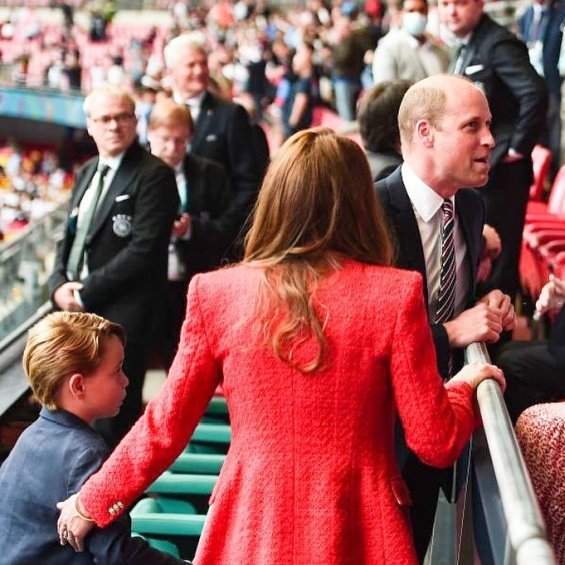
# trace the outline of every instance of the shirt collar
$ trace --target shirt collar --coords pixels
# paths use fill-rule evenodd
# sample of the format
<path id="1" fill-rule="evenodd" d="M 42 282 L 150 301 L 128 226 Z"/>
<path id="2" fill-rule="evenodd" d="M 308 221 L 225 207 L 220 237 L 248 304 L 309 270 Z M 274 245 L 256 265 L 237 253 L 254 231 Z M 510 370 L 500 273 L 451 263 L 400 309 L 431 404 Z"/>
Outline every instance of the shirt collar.
<path id="1" fill-rule="evenodd" d="M 116 156 L 109 157 L 99 158 L 99 162 L 98 167 L 105 164 L 113 171 L 115 171 L 118 169 L 125 154 L 125 152 L 123 152 Z"/>
<path id="2" fill-rule="evenodd" d="M 181 160 L 177 165 L 173 167 L 175 174 L 183 174 L 183 160 Z"/>
<path id="3" fill-rule="evenodd" d="M 173 95 L 174 101 L 180 104 L 185 104 L 191 107 L 200 107 L 204 98 L 206 94 L 206 89 L 199 94 L 191 98 L 183 99 L 179 93 L 175 92 Z"/>
<path id="4" fill-rule="evenodd" d="M 414 208 L 424 222 L 427 223 L 434 218 L 443 203 L 444 199 L 423 181 L 422 181 L 405 161 L 401 168 L 401 174 L 406 190 Z M 454 203 L 454 196 L 449 199 Z"/>

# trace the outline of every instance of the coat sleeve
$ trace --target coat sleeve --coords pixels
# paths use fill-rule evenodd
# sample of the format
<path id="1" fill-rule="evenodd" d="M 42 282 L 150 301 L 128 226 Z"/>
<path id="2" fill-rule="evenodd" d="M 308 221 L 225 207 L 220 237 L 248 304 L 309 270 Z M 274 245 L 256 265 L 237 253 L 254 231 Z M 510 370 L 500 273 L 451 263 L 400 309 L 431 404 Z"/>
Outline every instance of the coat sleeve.
<path id="1" fill-rule="evenodd" d="M 437 371 L 434 347 L 426 317 L 422 295 L 422 280 L 419 274 L 411 273 L 407 279 L 405 295 L 401 298 L 394 331 L 390 361 L 390 366 L 393 392 L 399 416 L 405 432 L 407 445 L 426 464 L 437 467 L 447 467 L 456 460 L 475 427 L 474 400 L 474 390 L 466 383 L 452 382 L 444 386 Z"/>
<path id="2" fill-rule="evenodd" d="M 92 476 L 80 490 L 80 500 L 97 524 L 102 527 L 114 520 L 108 509 L 120 501 L 125 508 L 129 507 L 160 474 L 165 471 L 186 446 L 197 424 L 205 410 L 221 378 L 221 368 L 209 347 L 199 301 L 198 288 L 201 277 L 197 275 L 191 282 L 188 294 L 187 314 L 182 330 L 179 350 L 164 385 L 147 407 L 143 415 L 121 442 L 99 472 Z"/>
<path id="3" fill-rule="evenodd" d="M 547 106 L 547 90 L 543 78 L 539 76 L 531 65 L 525 45 L 512 35 L 504 38 L 494 43 L 489 56 L 494 71 L 498 77 L 514 95 L 519 105 L 519 110 L 510 141 L 510 147 L 526 156 L 530 154 L 544 126 Z"/>

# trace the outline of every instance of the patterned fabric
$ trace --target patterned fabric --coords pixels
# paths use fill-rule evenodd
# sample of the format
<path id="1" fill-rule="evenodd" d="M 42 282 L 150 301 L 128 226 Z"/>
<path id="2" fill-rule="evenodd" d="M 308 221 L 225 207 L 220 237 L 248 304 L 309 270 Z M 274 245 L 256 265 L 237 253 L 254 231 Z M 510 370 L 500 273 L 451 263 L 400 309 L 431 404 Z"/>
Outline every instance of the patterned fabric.
<path id="1" fill-rule="evenodd" d="M 441 259 L 440 282 L 438 293 L 438 298 L 436 316 L 436 323 L 443 323 L 449 321 L 453 316 L 455 300 L 456 280 L 455 245 L 454 244 L 454 209 L 452 201 L 445 199 L 442 205 L 443 218 L 441 240 Z"/>
<path id="2" fill-rule="evenodd" d="M 166 469 L 185 446 L 216 388 L 221 383 L 228 403 L 232 428 L 232 443 L 213 494 L 207 520 L 194 561 L 195 565 L 246 563 L 250 565 L 333 565 L 416 564 L 407 509 L 409 496 L 396 465 L 393 430 L 396 412 L 405 429 L 407 444 L 425 463 L 444 468 L 455 461 L 479 419 L 473 408 L 473 390 L 466 383 L 451 382 L 444 386 L 437 373 L 435 354 L 422 297 L 422 279 L 415 273 L 345 261 L 340 269 L 327 276 L 317 288 L 316 305 L 325 322 L 327 349 L 321 371 L 304 375 L 278 359 L 260 340 L 255 311 L 261 268 L 243 265 L 196 277 L 191 282 L 179 350 L 166 382 L 135 426 L 98 473 L 81 490 L 81 501 L 100 527 L 114 520 L 108 510 L 119 501 L 128 507 L 153 480 Z M 316 349 L 312 339 L 295 345 L 292 357 L 298 361 L 309 360 Z"/>
<path id="3" fill-rule="evenodd" d="M 546 524 L 548 539 L 554 549 L 557 563 L 561 564 L 565 563 L 565 402 L 534 405 L 524 411 L 517 421 L 516 432 Z"/>

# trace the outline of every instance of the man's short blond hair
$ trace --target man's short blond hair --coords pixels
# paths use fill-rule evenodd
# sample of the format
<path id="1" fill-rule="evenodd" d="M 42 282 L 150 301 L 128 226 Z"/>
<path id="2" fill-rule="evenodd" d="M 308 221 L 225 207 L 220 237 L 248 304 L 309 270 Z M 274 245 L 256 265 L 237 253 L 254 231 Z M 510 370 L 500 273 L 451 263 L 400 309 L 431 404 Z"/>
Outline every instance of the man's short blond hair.
<path id="1" fill-rule="evenodd" d="M 83 109 L 87 117 L 90 117 L 93 109 L 96 104 L 97 99 L 104 96 L 121 99 L 126 102 L 126 104 L 130 106 L 131 113 L 135 113 L 135 102 L 130 93 L 126 89 L 112 84 L 104 84 L 90 92 L 85 98 L 83 105 Z"/>
<path id="2" fill-rule="evenodd" d="M 190 32 L 179 35 L 171 40 L 165 47 L 163 52 L 164 56 L 165 65 L 167 69 L 171 69 L 177 66 L 180 61 L 181 52 L 187 49 L 199 51 L 207 55 L 207 52 L 205 46 L 205 39 L 202 34 L 195 32 Z"/>
<path id="3" fill-rule="evenodd" d="M 187 106 L 183 104 L 179 104 L 170 99 L 164 99 L 155 103 L 151 111 L 149 118 L 148 127 L 151 130 L 161 127 L 168 127 L 180 125 L 186 126 L 191 134 L 194 128 L 192 118 L 189 110 Z"/>
<path id="4" fill-rule="evenodd" d="M 442 88 L 429 85 L 423 86 L 417 83 L 409 88 L 403 98 L 399 108 L 398 119 L 401 143 L 403 147 L 410 147 L 416 130 L 416 125 L 419 120 L 428 120 L 437 130 L 440 121 L 445 112 L 447 97 L 446 93 Z"/>
<path id="5" fill-rule="evenodd" d="M 46 316 L 30 329 L 23 357 L 23 367 L 32 390 L 38 401 L 49 409 L 57 409 L 56 397 L 66 377 L 73 373 L 91 374 L 99 365 L 103 351 L 105 338 L 115 334 L 125 346 L 126 337 L 125 331 L 121 326 L 92 313 L 66 312 L 56 312 Z"/>

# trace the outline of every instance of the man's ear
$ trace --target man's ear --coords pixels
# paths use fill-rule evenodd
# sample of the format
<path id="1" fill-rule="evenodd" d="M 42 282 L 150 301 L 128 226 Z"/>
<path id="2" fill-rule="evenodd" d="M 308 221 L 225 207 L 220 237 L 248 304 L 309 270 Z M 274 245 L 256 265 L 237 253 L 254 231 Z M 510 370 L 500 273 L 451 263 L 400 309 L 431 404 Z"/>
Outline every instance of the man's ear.
<path id="1" fill-rule="evenodd" d="M 75 398 L 80 399 L 84 398 L 85 390 L 85 376 L 81 373 L 73 373 L 70 377 L 68 382 L 68 386 L 71 393 Z"/>
<path id="2" fill-rule="evenodd" d="M 417 121 L 416 128 L 418 138 L 422 141 L 425 147 L 432 147 L 434 140 L 434 130 L 431 124 L 428 120 L 421 119 Z"/>

